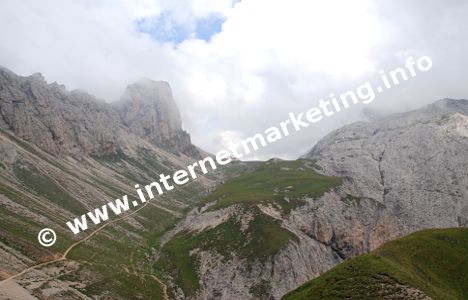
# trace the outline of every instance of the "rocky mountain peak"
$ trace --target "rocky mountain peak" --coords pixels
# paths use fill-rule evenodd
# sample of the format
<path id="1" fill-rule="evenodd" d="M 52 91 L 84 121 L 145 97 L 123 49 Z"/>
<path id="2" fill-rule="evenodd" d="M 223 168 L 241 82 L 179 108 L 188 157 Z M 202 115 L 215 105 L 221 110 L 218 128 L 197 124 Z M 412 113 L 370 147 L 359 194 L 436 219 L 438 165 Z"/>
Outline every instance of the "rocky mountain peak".
<path id="1" fill-rule="evenodd" d="M 164 81 L 155 81 L 147 78 L 143 78 L 138 81 L 128 86 L 122 95 L 121 100 L 113 105 L 120 115 L 125 126 L 129 128 L 131 132 L 153 143 L 166 150 L 175 150 L 191 156 L 199 157 L 199 151 L 191 144 L 190 137 L 182 128 L 180 113 L 176 103 L 173 97 L 170 85 Z"/>
<path id="2" fill-rule="evenodd" d="M 139 102 L 153 102 L 162 103 L 166 101 L 169 102 L 174 102 L 172 98 L 172 91 L 170 86 L 168 82 L 163 81 L 159 81 L 153 80 L 145 77 L 140 79 L 134 83 L 127 86 L 125 91 L 122 97 L 123 100 Z"/>
<path id="3" fill-rule="evenodd" d="M 145 125 L 146 134 L 149 134 L 156 129 L 154 127 L 163 123 L 168 126 L 169 130 L 181 130 L 181 119 L 179 110 L 172 95 L 172 91 L 170 86 L 167 82 L 161 81 L 155 81 L 147 78 L 143 78 L 138 81 L 128 86 L 121 98 L 121 102 L 117 105 L 122 113 L 125 122 L 130 126 L 137 125 Z"/>
<path id="4" fill-rule="evenodd" d="M 446 98 L 435 102 L 432 104 L 427 106 L 426 109 L 431 111 L 438 112 L 447 113 L 451 114 L 459 112 L 460 113 L 468 114 L 468 100 L 464 99 L 455 100 L 455 99 Z"/>
<path id="5" fill-rule="evenodd" d="M 46 83 L 46 82 L 45 78 L 42 73 L 36 72 L 29 76 L 30 79 L 41 83 Z"/>

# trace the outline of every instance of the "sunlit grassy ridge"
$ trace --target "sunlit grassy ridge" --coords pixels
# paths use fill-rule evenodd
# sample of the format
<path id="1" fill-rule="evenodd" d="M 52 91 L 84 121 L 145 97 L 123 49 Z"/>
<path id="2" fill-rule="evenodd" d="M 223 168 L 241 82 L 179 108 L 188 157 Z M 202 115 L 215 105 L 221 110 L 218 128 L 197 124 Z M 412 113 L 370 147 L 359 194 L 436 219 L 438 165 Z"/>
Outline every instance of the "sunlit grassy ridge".
<path id="1" fill-rule="evenodd" d="M 434 299 L 452 300 L 468 299 L 468 228 L 454 228 L 452 229 L 440 229 L 424 230 L 385 244 L 369 254 L 360 256 L 343 263 L 285 296 L 283 300 L 322 299 L 384 299 L 414 299 L 409 296 L 405 296 L 401 285 L 413 287 L 418 289 Z"/>
<path id="2" fill-rule="evenodd" d="M 314 162 L 310 160 L 301 159 L 293 161 L 281 161 L 271 160 L 261 164 L 258 167 L 254 172 L 244 174 L 232 179 L 225 184 L 219 187 L 211 194 L 207 197 L 205 202 L 217 201 L 210 209 L 213 210 L 229 206 L 233 204 L 254 205 L 261 203 L 273 203 L 279 206 L 286 212 L 292 208 L 303 203 L 302 197 L 317 197 L 321 195 L 332 188 L 341 184 L 341 179 L 337 177 L 330 177 L 322 175 L 316 172 Z"/>

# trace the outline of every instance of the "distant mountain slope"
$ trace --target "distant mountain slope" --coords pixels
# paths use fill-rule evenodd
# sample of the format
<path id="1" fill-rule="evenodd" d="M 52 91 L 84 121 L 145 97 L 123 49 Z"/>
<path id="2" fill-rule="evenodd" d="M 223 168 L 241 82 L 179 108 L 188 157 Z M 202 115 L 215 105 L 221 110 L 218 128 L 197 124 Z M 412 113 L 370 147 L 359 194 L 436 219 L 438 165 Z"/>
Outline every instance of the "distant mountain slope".
<path id="1" fill-rule="evenodd" d="M 424 299 L 459 300 L 468 299 L 468 228 L 453 228 L 451 229 L 436 229 L 420 231 L 394 241 L 388 242 L 369 254 L 362 255 L 345 262 L 283 297 L 282 300 L 300 300 L 357 299 L 361 300 L 388 299 Z"/>

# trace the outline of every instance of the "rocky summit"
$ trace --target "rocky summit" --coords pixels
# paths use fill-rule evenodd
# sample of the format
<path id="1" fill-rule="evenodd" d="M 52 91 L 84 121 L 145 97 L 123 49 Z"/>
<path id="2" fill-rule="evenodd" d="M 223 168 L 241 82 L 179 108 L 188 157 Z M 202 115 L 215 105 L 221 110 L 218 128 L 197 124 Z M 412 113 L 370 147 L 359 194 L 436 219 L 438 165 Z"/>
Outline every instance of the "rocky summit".
<path id="1" fill-rule="evenodd" d="M 181 152 L 191 156 L 201 158 L 200 154 L 196 148 L 191 144 L 190 135 L 181 129 L 181 117 L 177 106 L 173 98 L 171 88 L 167 82 L 159 81 L 154 81 L 150 79 L 144 78 L 135 83 L 128 86 L 125 91 L 120 101 L 114 104 L 114 106 L 121 117 L 123 122 L 130 132 L 149 140 L 159 146 L 169 151 Z"/>

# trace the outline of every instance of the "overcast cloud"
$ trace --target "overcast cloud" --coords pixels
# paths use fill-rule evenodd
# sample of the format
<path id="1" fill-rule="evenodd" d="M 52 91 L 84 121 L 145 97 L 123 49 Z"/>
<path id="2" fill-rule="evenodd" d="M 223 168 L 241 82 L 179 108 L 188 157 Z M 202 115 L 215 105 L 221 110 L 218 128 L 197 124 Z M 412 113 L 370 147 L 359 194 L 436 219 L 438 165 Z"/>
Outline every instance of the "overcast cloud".
<path id="1" fill-rule="evenodd" d="M 191 134 L 193 143 L 211 152 L 265 129 L 287 118 L 288 112 L 299 112 L 316 105 L 319 99 L 334 93 L 344 92 L 366 81 L 378 78 L 378 71 L 402 66 L 406 57 L 429 55 L 434 63 L 432 70 L 382 94 L 371 104 L 357 106 L 320 122 L 259 151 L 254 158 L 282 157 L 295 158 L 311 148 L 318 139 L 333 129 L 364 117 L 362 109 L 367 108 L 384 114 L 416 108 L 442 98 L 468 98 L 468 1 L 404 0 L 371 1 L 251 0 L 197 0 L 47 1 L 30 1 L 2 0 L 0 4 L 0 64 L 22 75 L 41 72 L 49 82 L 57 81 L 72 89 L 80 88 L 108 101 L 119 99 L 126 85 L 142 77 L 169 81 L 183 118 L 183 127 Z"/>

